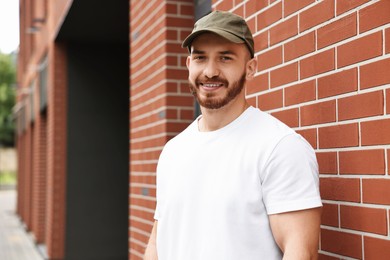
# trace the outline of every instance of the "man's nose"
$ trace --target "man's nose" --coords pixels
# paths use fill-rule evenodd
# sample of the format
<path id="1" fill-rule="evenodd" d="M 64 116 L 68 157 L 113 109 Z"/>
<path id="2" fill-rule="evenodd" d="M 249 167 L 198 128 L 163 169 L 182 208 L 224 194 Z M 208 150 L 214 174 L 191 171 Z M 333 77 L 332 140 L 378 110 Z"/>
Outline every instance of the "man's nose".
<path id="1" fill-rule="evenodd" d="M 218 74 L 220 73 L 217 65 L 215 61 L 210 61 L 212 60 L 208 61 L 204 69 L 204 76 L 208 78 L 212 78 L 220 75 Z"/>

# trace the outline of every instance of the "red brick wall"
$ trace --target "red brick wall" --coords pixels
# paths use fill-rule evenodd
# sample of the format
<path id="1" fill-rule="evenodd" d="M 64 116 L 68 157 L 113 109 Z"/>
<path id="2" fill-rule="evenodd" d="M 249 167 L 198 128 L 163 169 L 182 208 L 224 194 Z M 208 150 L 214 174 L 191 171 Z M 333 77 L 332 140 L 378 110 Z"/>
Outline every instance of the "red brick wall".
<path id="1" fill-rule="evenodd" d="M 32 221 L 31 223 L 32 217 L 32 207 L 33 209 L 32 200 L 32 188 L 33 172 L 33 168 L 32 168 L 34 163 L 33 158 L 33 153 L 34 149 L 33 144 L 33 140 L 32 138 L 34 134 L 34 125 L 29 123 L 29 127 L 26 131 L 25 162 L 27 167 L 26 166 L 25 177 L 26 177 L 24 185 L 25 189 L 24 197 L 25 207 L 25 215 L 24 222 L 26 226 L 27 230 L 31 230 L 32 226 Z"/>
<path id="2" fill-rule="evenodd" d="M 53 83 L 49 85 L 48 94 L 48 107 L 47 130 L 47 152 L 48 156 L 47 161 L 47 196 L 45 236 L 46 240 L 47 252 L 50 258 L 57 259 L 61 259 L 64 257 L 65 225 L 65 216 L 66 166 L 66 123 L 67 83 L 67 76 L 66 45 L 57 42 L 49 52 L 49 58 L 52 62 L 49 66 L 49 82 Z"/>
<path id="3" fill-rule="evenodd" d="M 185 128 L 193 120 L 193 109 L 194 101 L 188 89 L 187 82 L 188 73 L 185 64 L 185 60 L 187 56 L 187 50 L 180 48 L 183 39 L 191 30 L 193 23 L 193 13 L 192 0 L 171 1 L 153 0 L 151 1 L 131 1 L 130 28 L 131 34 L 130 91 L 130 194 L 129 219 L 130 223 L 129 232 L 129 259 L 141 259 L 153 224 L 153 215 L 155 207 L 155 171 L 158 158 L 162 148 L 167 141 Z"/>
<path id="4" fill-rule="evenodd" d="M 339 259 L 345 257 L 361 259 L 390 259 L 389 209 L 390 201 L 389 155 L 390 131 L 390 1 L 344 0 L 293 0 L 226 0 L 214 1 L 213 8 L 221 10 L 229 10 L 245 17 L 255 35 L 256 55 L 259 65 L 255 80 L 249 83 L 247 90 L 247 98 L 251 104 L 274 115 L 299 132 L 309 141 L 316 150 L 320 172 L 320 187 L 324 205 L 320 248 L 320 259 Z"/>
<path id="5" fill-rule="evenodd" d="M 46 208 L 46 179 L 47 159 L 46 146 L 47 123 L 46 116 L 40 115 L 39 110 L 39 100 L 36 96 L 36 110 L 35 129 L 33 139 L 34 144 L 33 161 L 34 161 L 32 185 L 32 229 L 37 243 L 44 243 L 45 232 Z M 39 93 L 37 91 L 35 93 Z"/>
<path id="6" fill-rule="evenodd" d="M 17 136 L 18 162 L 18 191 L 17 210 L 22 220 L 33 233 L 36 242 L 47 245 L 47 253 L 50 259 L 62 259 L 64 254 L 65 210 L 65 153 L 66 109 L 65 105 L 66 99 L 66 63 L 65 46 L 59 45 L 54 46 L 54 40 L 72 1 L 68 0 L 50 1 L 43 1 L 21 0 L 20 5 L 21 16 L 20 27 L 20 45 L 18 59 L 18 91 L 17 99 L 19 108 L 17 115 L 21 116 L 23 111 L 25 111 L 27 123 L 22 132 Z M 39 112 L 39 93 L 37 87 L 35 91 L 35 122 L 30 125 L 30 102 L 29 98 L 30 86 L 37 86 L 39 75 L 38 67 L 42 60 L 47 54 L 49 63 L 48 72 L 48 111 L 46 116 Z M 35 26 L 40 29 L 34 34 L 26 33 L 31 26 Z"/>
<path id="7" fill-rule="evenodd" d="M 24 211 L 23 202 L 23 193 L 24 189 L 22 188 L 24 175 L 24 171 L 23 167 L 24 167 L 23 157 L 23 153 L 21 152 L 24 147 L 23 140 L 24 139 L 22 134 L 16 136 L 16 140 L 17 158 L 18 156 L 17 165 L 17 194 L 18 194 L 16 204 L 16 212 L 21 218 L 23 215 L 23 209 Z"/>

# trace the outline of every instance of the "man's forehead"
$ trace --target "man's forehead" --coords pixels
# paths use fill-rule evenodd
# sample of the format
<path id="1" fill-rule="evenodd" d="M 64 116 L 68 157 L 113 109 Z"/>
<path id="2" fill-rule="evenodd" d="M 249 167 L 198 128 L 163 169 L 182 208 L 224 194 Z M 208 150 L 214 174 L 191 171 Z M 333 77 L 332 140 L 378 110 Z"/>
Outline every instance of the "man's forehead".
<path id="1" fill-rule="evenodd" d="M 229 52 L 234 53 L 238 52 L 238 49 L 243 48 L 241 49 L 246 49 L 246 47 L 244 43 L 234 43 L 216 34 L 209 32 L 205 32 L 196 37 L 193 41 L 191 45 L 191 52 L 193 52 L 193 50 L 201 51 L 212 48 L 217 50 L 219 52 Z"/>
<path id="2" fill-rule="evenodd" d="M 232 44 L 234 43 L 221 36 L 215 33 L 211 32 L 205 32 L 200 34 L 192 41 L 192 45 L 204 43 L 206 43 L 206 44 L 212 41 L 215 42 L 217 42 L 223 44 Z"/>

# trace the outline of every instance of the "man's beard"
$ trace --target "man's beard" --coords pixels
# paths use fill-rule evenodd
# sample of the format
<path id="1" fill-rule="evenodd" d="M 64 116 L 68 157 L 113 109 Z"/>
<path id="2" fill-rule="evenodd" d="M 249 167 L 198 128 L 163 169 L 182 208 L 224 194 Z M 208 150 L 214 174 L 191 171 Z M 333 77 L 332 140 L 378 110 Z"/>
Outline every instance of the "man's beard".
<path id="1" fill-rule="evenodd" d="M 200 106 L 209 109 L 218 109 L 224 107 L 239 95 L 243 89 L 246 81 L 246 73 L 244 72 L 240 79 L 234 82 L 230 85 L 227 80 L 219 77 L 214 77 L 210 79 L 210 81 L 217 82 L 222 82 L 225 88 L 228 88 L 225 97 L 219 98 L 214 97 L 215 93 L 211 92 L 206 94 L 206 97 L 204 98 L 199 95 L 198 91 L 200 87 L 200 80 L 198 77 L 195 81 L 195 85 L 189 81 L 190 86 L 190 90 L 197 100 Z"/>

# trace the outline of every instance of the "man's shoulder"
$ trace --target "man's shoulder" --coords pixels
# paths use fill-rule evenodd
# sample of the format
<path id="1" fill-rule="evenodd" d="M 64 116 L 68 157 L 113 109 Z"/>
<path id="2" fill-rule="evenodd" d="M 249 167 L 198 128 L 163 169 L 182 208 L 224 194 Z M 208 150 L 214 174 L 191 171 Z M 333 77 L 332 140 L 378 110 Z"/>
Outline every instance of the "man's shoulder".
<path id="1" fill-rule="evenodd" d="M 265 136 L 269 138 L 274 138 L 279 136 L 281 138 L 285 136 L 295 132 L 294 130 L 281 121 L 268 113 L 264 112 L 257 108 L 251 107 L 250 114 L 247 121 L 247 125 L 245 128 L 251 132 L 256 135 L 260 135 Z"/>

